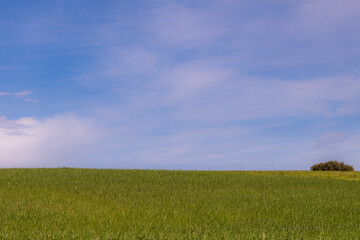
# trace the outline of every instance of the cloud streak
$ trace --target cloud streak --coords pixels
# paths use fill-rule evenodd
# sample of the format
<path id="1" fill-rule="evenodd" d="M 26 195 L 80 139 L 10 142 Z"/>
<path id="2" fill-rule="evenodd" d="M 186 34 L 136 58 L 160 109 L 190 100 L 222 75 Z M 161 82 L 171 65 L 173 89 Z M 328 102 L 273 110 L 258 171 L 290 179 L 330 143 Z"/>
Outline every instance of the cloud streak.
<path id="1" fill-rule="evenodd" d="M 0 96 L 14 96 L 27 102 L 37 103 L 41 102 L 39 100 L 27 97 L 30 95 L 32 95 L 32 92 L 28 90 L 25 91 L 19 92 L 0 92 Z"/>

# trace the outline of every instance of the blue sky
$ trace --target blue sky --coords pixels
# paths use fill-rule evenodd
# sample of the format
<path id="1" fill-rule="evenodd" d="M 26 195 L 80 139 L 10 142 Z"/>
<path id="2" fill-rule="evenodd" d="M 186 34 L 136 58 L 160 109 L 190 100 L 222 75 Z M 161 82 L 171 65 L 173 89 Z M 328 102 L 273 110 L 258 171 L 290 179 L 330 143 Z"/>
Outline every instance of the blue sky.
<path id="1" fill-rule="evenodd" d="M 252 1 L 248 0 L 148 1 L 135 0 L 131 1 L 5 1 L 0 5 L 0 161 L 0 167 L 80 167 L 111 168 L 269 170 L 303 170 L 320 161 L 340 160 L 360 168 L 360 1 L 353 0 Z"/>

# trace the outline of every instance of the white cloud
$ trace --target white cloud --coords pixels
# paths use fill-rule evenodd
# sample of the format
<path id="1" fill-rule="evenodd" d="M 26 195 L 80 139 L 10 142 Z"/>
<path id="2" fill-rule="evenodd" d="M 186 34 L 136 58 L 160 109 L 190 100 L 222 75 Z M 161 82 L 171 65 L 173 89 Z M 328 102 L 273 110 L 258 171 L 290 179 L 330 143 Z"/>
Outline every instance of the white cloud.
<path id="1" fill-rule="evenodd" d="M 91 150 L 91 145 L 99 139 L 101 134 L 94 122 L 88 119 L 82 119 L 69 114 L 67 115 L 61 115 L 51 118 L 40 120 L 30 117 L 13 120 L 9 120 L 4 117 L 0 117 L 0 167 L 49 167 L 76 166 L 81 159 L 77 158 L 81 156 L 85 157 L 90 154 L 86 153 Z"/>

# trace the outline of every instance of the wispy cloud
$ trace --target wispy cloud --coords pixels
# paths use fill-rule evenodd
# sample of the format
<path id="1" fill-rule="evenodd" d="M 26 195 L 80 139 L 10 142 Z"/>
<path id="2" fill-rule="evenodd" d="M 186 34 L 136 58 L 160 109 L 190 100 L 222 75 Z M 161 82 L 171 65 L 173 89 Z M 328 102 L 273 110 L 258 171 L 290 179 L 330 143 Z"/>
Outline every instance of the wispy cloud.
<path id="1" fill-rule="evenodd" d="M 26 91 L 14 93 L 15 96 L 23 97 L 24 96 L 33 94 L 32 93 L 32 92 L 28 90 L 26 90 Z"/>
<path id="2" fill-rule="evenodd" d="M 39 103 L 39 100 L 28 97 L 30 96 L 28 95 L 32 95 L 32 92 L 28 90 L 20 92 L 0 92 L 0 96 L 14 96 L 27 102 L 38 103 Z"/>
<path id="3" fill-rule="evenodd" d="M 340 143 L 345 141 L 345 133 L 343 132 L 324 132 L 326 133 L 322 133 L 319 139 L 320 144 L 329 144 Z"/>
<path id="4" fill-rule="evenodd" d="M 164 71 L 164 75 L 162 78 L 165 84 L 170 86 L 170 99 L 186 98 L 195 95 L 213 88 L 214 87 L 223 82 L 230 76 L 231 70 L 208 66 L 205 64 L 193 62 L 188 62 L 190 63 L 176 65 L 167 71 Z"/>
<path id="5" fill-rule="evenodd" d="M 161 4 L 151 12 L 150 21 L 144 22 L 144 27 L 156 38 L 162 42 L 168 44 L 173 44 L 179 47 L 180 45 L 182 48 L 191 47 L 203 47 L 209 44 L 214 44 L 224 33 L 216 20 L 212 18 L 213 16 L 211 9 L 207 8 L 190 8 L 174 2 Z"/>
<path id="6" fill-rule="evenodd" d="M 309 117 L 313 116 L 334 117 L 346 115 L 353 115 L 359 113 L 360 109 L 358 108 L 360 96 L 359 91 L 360 83 L 359 79 L 352 77 L 341 77 L 314 79 L 292 80 L 256 79 L 243 77 L 236 82 L 230 81 L 225 81 L 215 86 L 201 97 L 208 99 L 208 101 L 197 104 L 189 104 L 186 109 L 189 113 L 183 113 L 184 116 L 196 116 L 201 115 L 209 118 L 213 115 L 212 120 L 218 116 L 223 119 L 230 119 L 234 120 L 288 117 L 296 116 Z"/>

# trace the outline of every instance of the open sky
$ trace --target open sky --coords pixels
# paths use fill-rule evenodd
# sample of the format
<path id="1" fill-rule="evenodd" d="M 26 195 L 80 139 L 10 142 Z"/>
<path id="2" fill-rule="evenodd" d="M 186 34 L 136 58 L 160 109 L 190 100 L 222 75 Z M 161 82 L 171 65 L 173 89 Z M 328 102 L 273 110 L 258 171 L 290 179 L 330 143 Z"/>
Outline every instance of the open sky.
<path id="1" fill-rule="evenodd" d="M 79 0 L 1 0 L 0 9 L 0 167 L 64 167 L 177 169 L 302 170 L 320 161 L 339 160 L 360 168 L 360 0 L 260 0 L 178 0 L 125 0 L 121 1 Z"/>

